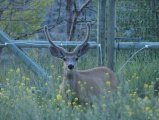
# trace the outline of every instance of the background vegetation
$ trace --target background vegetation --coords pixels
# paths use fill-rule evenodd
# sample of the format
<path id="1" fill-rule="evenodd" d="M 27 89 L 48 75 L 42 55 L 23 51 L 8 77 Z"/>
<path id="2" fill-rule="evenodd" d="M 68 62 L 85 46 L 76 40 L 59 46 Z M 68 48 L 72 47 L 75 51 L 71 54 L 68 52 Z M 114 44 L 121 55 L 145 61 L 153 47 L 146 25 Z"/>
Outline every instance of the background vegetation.
<path id="1" fill-rule="evenodd" d="M 45 83 L 41 78 L 37 76 L 29 69 L 15 56 L 5 48 L 4 48 L 0 58 L 0 85 L 3 85 L 0 91 L 0 119 L 9 119 L 13 120 L 15 119 L 38 120 L 61 119 L 73 119 L 77 120 L 84 119 L 109 119 L 114 120 L 118 119 L 125 120 L 142 120 L 157 120 L 159 117 L 159 102 L 158 91 L 154 93 L 156 87 L 154 85 L 159 77 L 158 56 L 158 51 L 154 50 L 144 50 L 139 53 L 118 73 L 118 71 L 121 67 L 130 57 L 136 50 L 117 50 L 116 63 L 116 69 L 118 81 L 118 87 L 115 95 L 112 95 L 110 91 L 106 91 L 104 96 L 101 96 L 101 99 L 90 106 L 86 102 L 84 106 L 78 104 L 78 100 L 76 97 L 72 106 L 70 102 L 63 99 L 63 98 L 59 93 L 59 86 L 63 78 L 63 63 L 50 55 L 47 49 L 22 49 L 49 73 L 51 81 L 49 83 Z M 40 32 L 43 25 L 47 23 L 51 26 L 58 25 L 54 32 L 52 32 L 53 36 L 60 33 L 64 35 L 65 30 L 60 29 L 67 21 L 60 22 L 66 18 L 61 13 L 57 23 L 57 18 L 52 17 L 50 11 L 54 11 L 58 14 L 60 9 L 64 11 L 65 4 L 62 0 L 56 1 L 40 1 L 18 0 L 12 1 L 1 0 L 0 9 L 0 28 L 4 30 L 12 39 L 19 38 L 28 39 L 42 38 L 42 34 L 31 35 L 34 33 Z M 159 4 L 157 0 L 140 0 L 142 1 L 133 0 L 135 1 L 119 0 L 117 2 L 117 37 L 125 37 L 127 38 L 140 37 L 142 41 L 158 41 L 159 33 L 158 22 L 158 6 Z M 96 49 L 91 49 L 86 55 L 79 60 L 78 65 L 78 69 L 89 69 L 97 66 Z M 96 19 L 96 13 L 97 1 L 94 1 L 85 10 L 90 11 L 83 14 L 88 15 L 93 14 Z M 85 19 L 93 21 L 91 39 L 92 41 L 96 34 L 95 21 L 92 17 Z M 62 8 L 54 10 L 56 5 L 60 6 Z M 55 21 L 50 22 L 50 20 L 54 19 Z M 69 91 L 69 94 L 75 94 Z M 90 6 L 94 6 L 91 10 Z M 109 83 L 105 85 L 109 87 Z"/>

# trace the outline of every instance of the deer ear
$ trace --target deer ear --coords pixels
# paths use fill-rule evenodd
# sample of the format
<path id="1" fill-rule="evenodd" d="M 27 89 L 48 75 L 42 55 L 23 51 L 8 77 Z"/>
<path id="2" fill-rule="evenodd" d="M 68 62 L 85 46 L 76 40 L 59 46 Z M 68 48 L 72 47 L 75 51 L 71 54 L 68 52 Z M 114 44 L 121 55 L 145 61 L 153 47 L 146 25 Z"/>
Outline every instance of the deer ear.
<path id="1" fill-rule="evenodd" d="M 64 56 L 63 52 L 57 47 L 50 46 L 49 49 L 51 53 L 54 57 L 61 58 L 65 57 Z"/>
<path id="2" fill-rule="evenodd" d="M 80 57 L 85 54 L 86 54 L 89 49 L 89 43 L 87 43 L 81 46 L 79 46 L 79 48 L 77 52 L 77 56 Z"/>

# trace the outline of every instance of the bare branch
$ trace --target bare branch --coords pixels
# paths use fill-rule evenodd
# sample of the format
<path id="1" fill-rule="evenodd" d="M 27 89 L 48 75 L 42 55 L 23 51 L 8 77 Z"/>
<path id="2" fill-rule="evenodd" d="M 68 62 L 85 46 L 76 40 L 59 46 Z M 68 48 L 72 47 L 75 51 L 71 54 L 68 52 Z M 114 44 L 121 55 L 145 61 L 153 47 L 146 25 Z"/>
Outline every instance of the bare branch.
<path id="1" fill-rule="evenodd" d="M 39 29 L 29 33 L 27 33 L 23 35 L 13 39 L 18 40 L 24 37 L 26 37 L 34 34 L 43 32 L 43 27 L 39 28 Z M 49 25 L 48 28 L 49 29 L 55 28 L 58 24 L 62 23 L 64 21 L 59 21 L 61 22 L 58 22 L 53 25 Z"/>
<path id="2" fill-rule="evenodd" d="M 73 15 L 72 9 L 73 7 L 73 1 L 75 0 L 66 0 L 66 8 L 65 6 L 66 12 L 66 16 L 67 26 L 66 24 L 67 27 L 66 28 L 67 40 L 69 40 L 70 33 L 72 21 Z"/>
<path id="3" fill-rule="evenodd" d="M 78 11 L 79 15 L 80 13 L 84 8 L 88 6 L 88 4 L 93 0 L 88 0 Z"/>
<path id="4" fill-rule="evenodd" d="M 5 11 L 9 6 L 11 4 L 11 0 L 8 4 L 9 5 L 7 5 L 1 10 L 0 11 L 1 12 Z"/>
<path id="5" fill-rule="evenodd" d="M 69 41 L 72 41 L 73 35 L 76 27 L 77 17 L 78 19 L 78 14 L 76 13 L 75 13 L 73 21 L 70 32 Z"/>
<path id="6" fill-rule="evenodd" d="M 73 0 L 75 12 L 77 11 L 77 8 L 75 0 Z"/>
<path id="7" fill-rule="evenodd" d="M 55 28 L 56 26 L 63 22 L 63 20 L 59 21 L 61 13 L 61 4 L 62 3 L 58 3 L 59 7 L 59 10 L 58 15 L 56 21 L 54 25 L 49 25 L 48 28 L 49 29 Z M 21 38 L 29 36 L 34 34 L 43 32 L 43 27 L 42 27 L 37 30 L 30 32 L 32 33 L 27 33 L 23 35 L 16 38 L 14 39 L 16 40 L 21 39 Z M 59 1 L 61 2 L 61 0 Z"/>
<path id="8" fill-rule="evenodd" d="M 56 25 L 59 20 L 61 13 L 61 0 L 60 1 L 59 3 L 58 1 L 59 9 L 58 16 L 55 23 L 56 23 Z"/>
<path id="9" fill-rule="evenodd" d="M 85 7 L 85 9 L 92 0 L 88 0 L 78 11 L 76 9 L 75 14 L 73 19 L 72 26 L 71 26 L 70 35 L 69 35 L 69 41 L 72 41 L 72 38 L 73 38 L 74 32 L 76 28 L 76 23 L 77 23 L 77 21 L 79 15 Z M 75 0 L 74 0 L 75 1 Z M 74 3 L 75 4 L 75 3 Z M 74 6 L 75 6 L 75 5 Z"/>
<path id="10" fill-rule="evenodd" d="M 14 4 L 15 3 L 18 5 L 24 5 L 29 3 L 33 1 L 34 0 L 28 0 L 20 2 L 15 0 L 14 0 Z"/>

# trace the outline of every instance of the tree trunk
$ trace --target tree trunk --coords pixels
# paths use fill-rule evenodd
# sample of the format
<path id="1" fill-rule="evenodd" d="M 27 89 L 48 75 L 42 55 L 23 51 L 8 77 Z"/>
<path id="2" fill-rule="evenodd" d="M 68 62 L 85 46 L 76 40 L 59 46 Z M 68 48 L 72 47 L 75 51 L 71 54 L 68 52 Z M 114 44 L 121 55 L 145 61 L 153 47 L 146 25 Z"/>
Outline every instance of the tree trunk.
<path id="1" fill-rule="evenodd" d="M 66 26 L 67 24 L 66 28 L 67 40 L 69 40 L 71 27 L 72 23 L 73 13 L 72 9 L 73 5 L 73 0 L 66 0 Z"/>

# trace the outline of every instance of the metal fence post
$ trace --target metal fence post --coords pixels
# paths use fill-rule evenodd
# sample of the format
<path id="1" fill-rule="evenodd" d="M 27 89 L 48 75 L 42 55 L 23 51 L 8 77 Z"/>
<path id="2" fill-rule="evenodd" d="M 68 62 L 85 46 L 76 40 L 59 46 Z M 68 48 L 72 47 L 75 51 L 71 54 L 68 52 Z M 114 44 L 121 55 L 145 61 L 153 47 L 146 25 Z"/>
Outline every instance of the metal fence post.
<path id="1" fill-rule="evenodd" d="M 98 3 L 98 13 L 97 28 L 97 41 L 100 45 L 101 43 L 101 50 L 100 52 L 102 52 L 102 58 L 100 58 L 99 52 L 98 54 L 98 66 L 105 66 L 106 60 L 105 61 L 106 45 L 106 39 L 105 41 L 106 32 L 105 28 L 106 28 L 105 26 L 106 22 L 105 24 L 106 15 L 105 17 L 106 13 L 105 15 L 106 9 L 106 0 L 99 0 Z M 99 63 L 100 59 L 102 59 L 102 64 L 100 61 Z"/>
<path id="2" fill-rule="evenodd" d="M 115 56 L 116 54 L 115 45 L 116 28 L 115 30 L 116 23 L 116 0 L 108 0 L 108 19 L 107 17 L 108 25 L 107 23 L 108 27 L 108 31 L 107 35 L 108 33 L 107 37 L 108 35 L 107 39 L 108 37 L 107 42 L 107 55 L 108 63 L 108 67 L 114 71 L 115 71 Z"/>
<path id="3" fill-rule="evenodd" d="M 4 45 L 5 43 L 7 47 L 16 55 L 30 68 L 39 76 L 42 76 L 40 77 L 44 78 L 45 81 L 48 81 L 49 79 L 49 77 L 47 73 L 39 66 L 27 55 L 22 51 L 12 42 L 10 37 L 7 35 L 0 29 L 0 40 Z M 6 44 L 8 43 L 13 43 L 11 44 Z"/>

